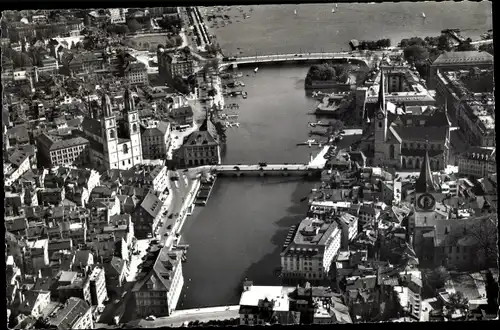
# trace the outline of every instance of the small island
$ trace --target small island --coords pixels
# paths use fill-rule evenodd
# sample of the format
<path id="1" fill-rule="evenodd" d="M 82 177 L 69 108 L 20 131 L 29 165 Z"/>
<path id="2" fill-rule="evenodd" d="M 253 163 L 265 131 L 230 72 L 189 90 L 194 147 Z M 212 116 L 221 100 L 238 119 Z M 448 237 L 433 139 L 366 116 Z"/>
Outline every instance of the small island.
<path id="1" fill-rule="evenodd" d="M 313 65 L 309 70 L 305 79 L 305 89 L 325 89 L 332 88 L 349 85 L 352 83 L 350 75 L 350 71 L 346 65 L 340 64 L 325 63 L 318 65 Z"/>

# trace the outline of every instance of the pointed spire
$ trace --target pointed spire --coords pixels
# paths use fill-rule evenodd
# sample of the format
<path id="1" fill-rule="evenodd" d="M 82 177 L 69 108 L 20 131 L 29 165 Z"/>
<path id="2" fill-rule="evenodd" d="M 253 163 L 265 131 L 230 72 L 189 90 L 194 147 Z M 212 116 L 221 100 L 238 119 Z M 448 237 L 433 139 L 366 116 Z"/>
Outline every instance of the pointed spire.
<path id="1" fill-rule="evenodd" d="M 111 105 L 111 101 L 108 94 L 107 93 L 103 93 L 101 100 L 102 115 L 105 117 L 110 117 L 112 116 Z"/>
<path id="2" fill-rule="evenodd" d="M 428 149 L 429 142 L 426 136 L 426 146 L 424 158 L 421 169 L 419 177 L 416 181 L 415 188 L 417 193 L 427 193 L 435 191 L 435 187 L 431 169 L 430 165 L 430 161 L 428 153 Z"/>
<path id="3" fill-rule="evenodd" d="M 135 110 L 135 104 L 133 96 L 129 88 L 127 88 L 125 89 L 124 98 L 125 112 L 130 112 Z"/>
<path id="4" fill-rule="evenodd" d="M 384 73 L 382 69 L 380 69 L 380 82 L 378 100 L 378 105 L 379 109 L 385 112 L 385 86 Z"/>

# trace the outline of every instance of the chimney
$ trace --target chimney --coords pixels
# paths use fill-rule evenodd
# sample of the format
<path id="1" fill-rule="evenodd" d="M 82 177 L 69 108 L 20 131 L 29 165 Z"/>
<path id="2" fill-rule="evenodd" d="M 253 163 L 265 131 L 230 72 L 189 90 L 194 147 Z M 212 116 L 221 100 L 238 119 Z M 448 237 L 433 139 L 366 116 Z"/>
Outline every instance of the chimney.
<path id="1" fill-rule="evenodd" d="M 24 302 L 25 298 L 25 296 L 21 290 L 19 290 L 18 293 L 18 297 L 21 304 Z"/>
<path id="2" fill-rule="evenodd" d="M 42 274 L 41 270 L 38 270 L 37 276 L 39 280 L 40 279 L 42 278 Z"/>

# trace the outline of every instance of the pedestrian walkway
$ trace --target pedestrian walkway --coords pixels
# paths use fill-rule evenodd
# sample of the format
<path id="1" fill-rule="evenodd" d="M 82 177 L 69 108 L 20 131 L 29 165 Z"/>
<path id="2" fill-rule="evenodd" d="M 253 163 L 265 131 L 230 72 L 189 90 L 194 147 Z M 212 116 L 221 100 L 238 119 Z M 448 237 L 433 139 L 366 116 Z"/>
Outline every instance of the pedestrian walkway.
<path id="1" fill-rule="evenodd" d="M 171 316 L 173 317 L 177 317 L 183 315 L 201 314 L 208 313 L 215 313 L 219 312 L 230 311 L 239 310 L 239 305 L 235 305 L 231 306 L 220 306 L 204 308 L 193 309 L 177 310 L 173 312 L 172 312 Z"/>

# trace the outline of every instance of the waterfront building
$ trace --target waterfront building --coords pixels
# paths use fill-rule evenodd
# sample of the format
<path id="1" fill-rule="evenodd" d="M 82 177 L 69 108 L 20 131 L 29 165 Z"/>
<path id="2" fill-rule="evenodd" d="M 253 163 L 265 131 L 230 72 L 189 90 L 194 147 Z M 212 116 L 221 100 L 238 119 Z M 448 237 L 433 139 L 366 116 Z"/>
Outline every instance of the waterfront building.
<path id="1" fill-rule="evenodd" d="M 40 164 L 47 167 L 74 165 L 81 166 L 88 164 L 90 155 L 90 142 L 83 137 L 71 135 L 60 135 L 56 134 L 42 133 L 37 140 L 37 145 L 39 156 Z"/>
<path id="2" fill-rule="evenodd" d="M 103 94 L 101 101 L 101 114 L 100 119 L 88 118 L 84 118 L 82 125 L 83 134 L 91 142 L 90 147 L 90 158 L 93 166 L 97 168 L 114 169 L 128 169 L 136 165 L 141 164 L 143 160 L 142 151 L 142 142 L 140 128 L 140 118 L 130 91 L 127 89 L 124 95 L 124 100 L 125 104 L 123 114 L 123 120 L 118 124 L 116 117 L 112 110 L 111 100 L 107 94 Z"/>
<path id="3" fill-rule="evenodd" d="M 319 220 L 320 219 L 306 218 L 300 224 L 297 228 L 293 238 L 290 242 L 285 243 L 284 249 L 281 253 L 281 265 L 283 278 L 286 280 L 305 280 L 314 282 L 318 282 L 328 278 L 331 264 L 341 247 L 342 235 L 342 230 L 336 222 Z"/>
<path id="4" fill-rule="evenodd" d="M 158 317 L 163 316 L 169 316 L 176 308 L 184 282 L 182 271 L 181 252 L 175 251 L 169 251 L 169 247 L 161 247 L 154 245 L 148 255 L 137 278 L 136 283 L 132 290 L 136 304 L 137 316 L 142 317 L 153 315 Z"/>
<path id="5" fill-rule="evenodd" d="M 361 144 L 361 149 L 368 159 L 368 165 L 383 166 L 391 166 L 401 169 L 420 169 L 424 157 L 426 145 L 430 146 L 429 154 L 431 158 L 431 168 L 438 170 L 444 169 L 448 163 L 450 143 L 450 123 L 447 113 L 447 108 L 441 109 L 426 109 L 429 107 L 410 106 L 403 104 L 401 108 L 390 102 L 386 102 L 385 85 L 385 73 L 381 69 L 380 78 L 380 84 L 377 107 L 373 121 L 365 131 Z M 426 108 L 424 113 L 421 108 Z"/>
<path id="6" fill-rule="evenodd" d="M 165 159 L 167 156 L 167 152 L 170 146 L 171 142 L 171 122 L 161 121 L 155 124 L 146 126 L 143 124 L 141 124 L 141 132 L 143 155 L 143 159 Z"/>
<path id="7" fill-rule="evenodd" d="M 188 136 L 184 138 L 183 144 L 177 152 L 177 156 L 180 166 L 186 167 L 215 164 L 221 164 L 220 146 L 216 130 L 210 119 L 205 119 L 199 130 L 192 133 Z"/>
<path id="8" fill-rule="evenodd" d="M 175 76 L 188 77 L 194 73 L 194 67 L 192 55 L 189 54 L 183 51 L 173 52 L 166 52 L 162 46 L 159 46 L 157 52 L 159 71 L 160 76 L 172 82 Z"/>
<path id="9" fill-rule="evenodd" d="M 496 148 L 492 147 L 471 147 L 465 153 L 458 155 L 458 171 L 460 175 L 472 176 L 476 178 L 482 178 L 490 175 L 496 172 Z"/>
<path id="10" fill-rule="evenodd" d="M 437 71 L 439 70 L 443 71 L 450 70 L 448 71 L 468 70 L 474 67 L 482 69 L 491 69 L 493 66 L 493 56 L 487 52 L 475 51 L 461 51 L 459 52 L 445 52 L 438 57 L 430 64 L 429 71 L 429 88 L 435 89 L 437 84 Z"/>
<path id="11" fill-rule="evenodd" d="M 178 125 L 188 125 L 193 126 L 193 112 L 192 108 L 189 104 L 184 96 L 180 95 L 175 96 L 171 97 L 171 103 L 169 111 L 169 117 Z"/>
<path id="12" fill-rule="evenodd" d="M 243 292 L 241 296 L 239 305 L 240 325 L 265 325 L 266 323 L 277 322 L 282 325 L 291 324 L 298 324 L 300 321 L 300 314 L 290 311 L 290 300 L 288 296 L 295 289 L 294 287 L 272 286 L 254 286 L 252 282 L 245 282 Z"/>

